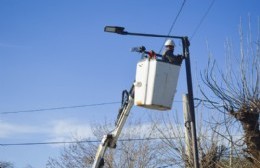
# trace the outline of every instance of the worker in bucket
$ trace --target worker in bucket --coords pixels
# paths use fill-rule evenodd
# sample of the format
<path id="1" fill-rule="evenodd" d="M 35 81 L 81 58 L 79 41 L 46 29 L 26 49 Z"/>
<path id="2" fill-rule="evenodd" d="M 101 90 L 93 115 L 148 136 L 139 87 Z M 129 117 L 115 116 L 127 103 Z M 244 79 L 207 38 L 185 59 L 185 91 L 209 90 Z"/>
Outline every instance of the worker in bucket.
<path id="1" fill-rule="evenodd" d="M 163 54 L 162 55 L 162 59 L 163 61 L 171 63 L 177 65 L 181 65 L 183 58 L 183 56 L 181 55 L 174 55 L 174 50 L 175 44 L 173 40 L 172 39 L 168 39 L 168 41 L 167 39 L 164 45 L 166 49 L 165 50 Z"/>

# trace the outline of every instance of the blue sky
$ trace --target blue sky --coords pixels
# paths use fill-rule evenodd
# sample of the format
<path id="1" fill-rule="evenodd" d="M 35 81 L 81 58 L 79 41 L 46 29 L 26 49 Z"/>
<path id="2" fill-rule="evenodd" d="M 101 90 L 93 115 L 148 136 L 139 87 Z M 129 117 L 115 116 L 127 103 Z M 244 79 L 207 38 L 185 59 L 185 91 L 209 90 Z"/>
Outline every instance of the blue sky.
<path id="1" fill-rule="evenodd" d="M 0 144 L 31 142 L 42 142 L 70 140 L 74 136 L 93 138 L 91 133 L 90 126 L 97 123 L 112 122 L 116 119 L 117 111 L 120 104 L 114 104 L 81 108 L 13 114 L 1 114 L 7 112 L 70 106 L 117 102 L 121 101 L 121 90 L 130 88 L 135 76 L 135 66 L 141 55 L 130 52 L 131 47 L 144 45 L 148 49 L 159 51 L 165 39 L 128 36 L 122 36 L 103 32 L 104 26 L 109 25 L 124 26 L 128 32 L 135 32 L 161 34 L 167 34 L 183 2 L 178 0 L 151 1 L 147 0 L 137 1 L 86 1 L 80 0 L 76 1 L 26 0 L 22 1 L 16 0 L 1 0 L 0 5 L 0 101 Z M 206 65 L 208 57 L 207 44 L 215 58 L 221 63 L 224 59 L 224 42 L 229 37 L 235 45 L 239 39 L 238 32 L 239 25 L 241 20 L 246 29 L 249 14 L 251 18 L 252 29 L 256 32 L 260 11 L 260 2 L 256 0 L 247 1 L 243 0 L 216 0 L 197 31 L 195 31 L 213 1 L 194 1 L 186 1 L 170 35 L 186 36 L 190 37 L 191 43 L 190 47 L 194 86 L 197 84 L 196 73 L 200 72 Z M 57 157 L 62 147 L 48 145 L 34 146 L 0 146 L 0 160 L 9 161 L 19 168 L 25 167 L 29 164 L 38 168 L 44 167 L 49 156 Z M 187 92 L 186 85 L 185 68 L 183 63 L 180 75 L 173 111 L 181 112 L 181 95 Z M 130 117 L 135 118 L 145 117 L 148 111 L 135 107 Z M 182 48 L 177 40 L 177 47 Z M 194 88 L 195 98 L 198 94 Z"/>

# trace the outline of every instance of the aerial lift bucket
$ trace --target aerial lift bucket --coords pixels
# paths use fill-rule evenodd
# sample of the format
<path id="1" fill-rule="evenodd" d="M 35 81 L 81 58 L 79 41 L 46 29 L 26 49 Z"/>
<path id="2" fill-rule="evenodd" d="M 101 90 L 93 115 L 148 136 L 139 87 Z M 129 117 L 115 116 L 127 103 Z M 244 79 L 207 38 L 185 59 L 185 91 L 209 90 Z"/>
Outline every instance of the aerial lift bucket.
<path id="1" fill-rule="evenodd" d="M 137 63 L 135 84 L 135 96 L 134 101 L 135 105 L 140 106 L 151 109 L 164 111 L 172 109 L 172 105 L 176 91 L 177 83 L 180 70 L 180 65 L 173 64 L 159 60 L 147 58 L 141 60 Z"/>

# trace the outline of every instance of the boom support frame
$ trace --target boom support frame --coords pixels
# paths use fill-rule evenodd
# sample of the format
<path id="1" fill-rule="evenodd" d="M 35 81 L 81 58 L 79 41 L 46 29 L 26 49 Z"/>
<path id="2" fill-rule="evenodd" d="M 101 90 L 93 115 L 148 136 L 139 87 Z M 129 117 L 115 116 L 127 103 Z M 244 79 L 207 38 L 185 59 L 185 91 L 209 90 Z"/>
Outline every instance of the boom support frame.
<path id="1" fill-rule="evenodd" d="M 129 92 L 123 91 L 122 100 L 122 105 L 119 111 L 118 117 L 116 123 L 116 128 L 110 133 L 106 135 L 104 135 L 102 140 L 98 148 L 95 158 L 92 168 L 101 168 L 103 167 L 105 163 L 104 158 L 105 153 L 108 148 L 116 148 L 116 144 L 120 135 L 125 124 L 132 107 L 133 107 L 134 101 L 134 87 L 133 85 Z M 124 99 L 124 93 L 126 93 L 127 97 L 125 101 Z"/>

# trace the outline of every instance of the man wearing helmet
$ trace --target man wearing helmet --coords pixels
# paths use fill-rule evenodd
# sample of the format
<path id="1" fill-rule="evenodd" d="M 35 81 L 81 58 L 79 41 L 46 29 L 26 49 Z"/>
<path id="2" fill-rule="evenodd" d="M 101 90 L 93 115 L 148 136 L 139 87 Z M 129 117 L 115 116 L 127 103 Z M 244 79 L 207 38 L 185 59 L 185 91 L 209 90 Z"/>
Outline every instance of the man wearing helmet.
<path id="1" fill-rule="evenodd" d="M 183 58 L 181 55 L 174 55 L 174 50 L 175 44 L 173 40 L 171 39 L 167 39 L 169 40 L 166 40 L 165 44 L 164 44 L 166 48 L 166 49 L 162 55 L 162 59 L 163 61 L 178 65 L 181 65 Z"/>

